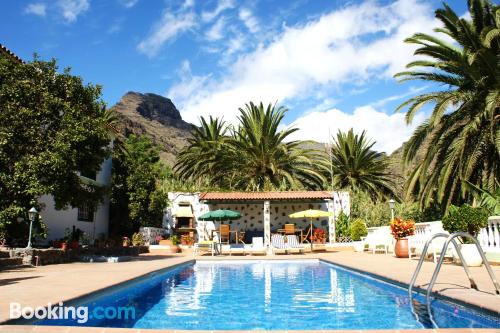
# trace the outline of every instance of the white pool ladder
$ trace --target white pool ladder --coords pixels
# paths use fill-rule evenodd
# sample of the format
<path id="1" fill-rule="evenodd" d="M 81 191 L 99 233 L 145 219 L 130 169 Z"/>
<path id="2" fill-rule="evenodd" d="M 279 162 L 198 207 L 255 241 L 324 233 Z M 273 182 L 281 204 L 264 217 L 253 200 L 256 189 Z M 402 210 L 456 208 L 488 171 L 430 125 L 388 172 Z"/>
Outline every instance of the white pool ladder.
<path id="1" fill-rule="evenodd" d="M 443 233 L 437 233 L 427 240 L 424 247 L 420 258 L 411 280 L 408 290 L 412 311 L 416 317 L 419 317 L 414 308 L 415 305 L 413 301 L 413 288 L 427 254 L 428 249 L 433 240 L 437 238 L 446 238 L 446 240 L 441 251 L 440 256 L 435 268 L 429 284 L 426 291 L 426 310 L 430 321 L 436 328 L 438 327 L 434 320 L 432 315 L 430 298 L 432 291 L 432 289 L 436 281 L 445 257 L 446 252 L 450 243 L 452 243 L 468 278 L 471 286 L 471 288 L 478 290 L 477 284 L 474 280 L 468 267 L 462 255 L 461 250 L 455 238 L 460 237 L 471 239 L 476 246 L 495 288 L 497 295 L 500 295 L 500 287 L 497 281 L 494 273 L 489 264 L 479 243 L 470 233 L 458 232 L 450 235 Z"/>

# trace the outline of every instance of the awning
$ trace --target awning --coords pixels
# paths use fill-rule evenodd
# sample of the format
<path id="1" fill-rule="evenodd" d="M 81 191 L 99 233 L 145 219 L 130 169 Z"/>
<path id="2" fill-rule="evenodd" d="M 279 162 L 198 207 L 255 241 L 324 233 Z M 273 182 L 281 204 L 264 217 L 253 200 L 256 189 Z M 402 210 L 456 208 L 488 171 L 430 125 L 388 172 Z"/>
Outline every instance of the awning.
<path id="1" fill-rule="evenodd" d="M 188 217 L 190 218 L 194 216 L 192 212 L 192 210 L 190 206 L 189 207 L 185 206 L 181 206 L 180 208 L 179 206 L 174 214 L 177 217 Z"/>

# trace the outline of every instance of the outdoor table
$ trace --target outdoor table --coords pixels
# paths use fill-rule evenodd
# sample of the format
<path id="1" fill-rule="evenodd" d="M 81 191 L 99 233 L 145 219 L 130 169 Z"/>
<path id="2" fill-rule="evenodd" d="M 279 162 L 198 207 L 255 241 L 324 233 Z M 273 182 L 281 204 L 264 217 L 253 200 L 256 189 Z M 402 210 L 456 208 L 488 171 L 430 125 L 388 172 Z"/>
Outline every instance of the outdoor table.
<path id="1" fill-rule="evenodd" d="M 294 234 L 299 233 L 300 233 L 300 240 L 304 239 L 303 238 L 303 229 L 295 229 L 295 230 Z M 278 233 L 285 234 L 285 229 L 278 229 L 277 231 Z"/>

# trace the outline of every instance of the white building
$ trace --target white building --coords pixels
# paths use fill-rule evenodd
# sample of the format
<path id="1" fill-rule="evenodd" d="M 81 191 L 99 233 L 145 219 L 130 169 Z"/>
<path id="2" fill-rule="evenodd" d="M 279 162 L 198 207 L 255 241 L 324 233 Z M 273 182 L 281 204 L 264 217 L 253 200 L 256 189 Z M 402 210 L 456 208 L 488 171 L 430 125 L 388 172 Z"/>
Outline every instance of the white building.
<path id="1" fill-rule="evenodd" d="M 103 200 L 95 211 L 87 207 L 71 208 L 63 210 L 56 210 L 54 206 L 54 201 L 52 196 L 48 195 L 44 195 L 38 201 L 44 206 L 40 214 L 44 222 L 48 228 L 48 241 L 65 237 L 66 229 L 72 230 L 73 226 L 82 230 L 92 241 L 108 234 L 109 220 L 109 211 L 110 201 L 109 196 L 105 196 Z M 95 175 L 95 179 L 91 176 L 87 177 L 81 176 L 80 177 L 89 179 L 98 183 L 104 186 L 109 186 L 111 182 L 112 162 L 110 158 L 103 162 L 100 172 Z"/>

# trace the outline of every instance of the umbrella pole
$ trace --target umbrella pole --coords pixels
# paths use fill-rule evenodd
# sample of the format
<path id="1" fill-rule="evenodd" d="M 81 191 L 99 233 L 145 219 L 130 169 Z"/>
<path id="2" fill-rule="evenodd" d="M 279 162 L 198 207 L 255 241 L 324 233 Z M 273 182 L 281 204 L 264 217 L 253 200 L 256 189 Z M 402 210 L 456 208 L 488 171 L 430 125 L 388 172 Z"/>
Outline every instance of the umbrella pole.
<path id="1" fill-rule="evenodd" d="M 310 238 L 311 254 L 313 251 L 313 241 L 312 237 L 313 233 L 313 229 L 312 216 L 310 219 Z"/>

